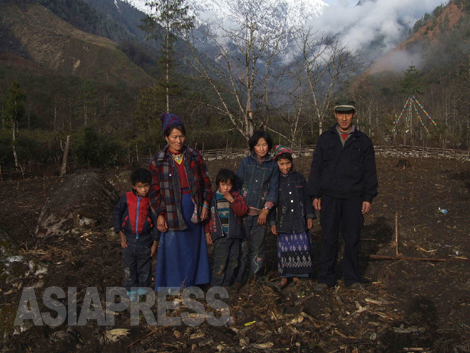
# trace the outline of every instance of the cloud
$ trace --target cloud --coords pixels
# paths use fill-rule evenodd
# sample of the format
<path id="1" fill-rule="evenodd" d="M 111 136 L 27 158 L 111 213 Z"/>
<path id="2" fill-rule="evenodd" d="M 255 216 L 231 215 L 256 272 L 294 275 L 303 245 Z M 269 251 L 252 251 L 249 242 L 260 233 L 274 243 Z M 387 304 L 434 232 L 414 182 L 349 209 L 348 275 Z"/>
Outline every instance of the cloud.
<path id="1" fill-rule="evenodd" d="M 318 18 L 310 21 L 309 25 L 322 32 L 334 34 L 340 33 L 340 38 L 341 42 L 352 50 L 362 51 L 370 47 L 370 43 L 380 41 L 380 45 L 376 47 L 374 52 L 369 52 L 369 57 L 379 57 L 395 47 L 400 42 L 404 39 L 403 36 L 407 34 L 407 29 L 412 27 L 418 19 L 422 18 L 425 13 L 431 13 L 437 6 L 448 3 L 448 0 L 379 0 L 375 2 L 371 1 L 365 2 L 363 6 L 345 7 L 349 1 L 344 0 L 340 0 L 338 5 L 334 5 L 326 6 L 322 15 Z"/>

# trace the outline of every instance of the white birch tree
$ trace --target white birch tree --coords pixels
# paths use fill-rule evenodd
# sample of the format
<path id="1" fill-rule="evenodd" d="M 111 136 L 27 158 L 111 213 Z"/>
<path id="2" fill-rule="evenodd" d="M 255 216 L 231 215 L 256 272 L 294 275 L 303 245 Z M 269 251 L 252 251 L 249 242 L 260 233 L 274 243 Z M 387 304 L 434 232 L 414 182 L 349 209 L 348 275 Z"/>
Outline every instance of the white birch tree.
<path id="1" fill-rule="evenodd" d="M 198 32 L 193 32 L 192 40 L 188 42 L 191 55 L 188 60 L 199 74 L 212 88 L 217 98 L 216 102 L 209 103 L 220 115 L 228 118 L 232 125 L 247 141 L 256 129 L 267 129 L 269 115 L 271 79 L 272 66 L 278 58 L 285 45 L 287 34 L 282 23 L 276 23 L 275 9 L 266 5 L 260 0 L 233 2 L 227 11 L 228 15 L 225 20 L 211 26 L 201 26 Z M 201 38 L 205 38 L 217 49 L 211 58 L 215 61 L 209 66 L 196 47 L 197 41 Z"/>
<path id="2" fill-rule="evenodd" d="M 25 112 L 24 103 L 26 100 L 26 94 L 19 82 L 15 81 L 11 83 L 11 84 L 6 93 L 4 103 L 3 117 L 6 124 L 11 130 L 12 136 L 12 150 L 14 158 L 15 168 L 19 170 L 18 158 L 16 148 L 16 141 L 18 130 L 18 123 L 20 119 L 24 116 Z"/>

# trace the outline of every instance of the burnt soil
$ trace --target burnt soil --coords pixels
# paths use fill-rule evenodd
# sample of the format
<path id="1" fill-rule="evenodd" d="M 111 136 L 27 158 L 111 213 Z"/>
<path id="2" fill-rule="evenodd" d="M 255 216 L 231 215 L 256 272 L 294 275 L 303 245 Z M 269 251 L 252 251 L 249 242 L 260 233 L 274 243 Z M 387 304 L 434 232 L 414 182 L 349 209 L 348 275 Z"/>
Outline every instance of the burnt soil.
<path id="1" fill-rule="evenodd" d="M 377 156 L 379 195 L 374 201 L 371 213 L 366 218 L 361 240 L 361 266 L 364 276 L 372 281 L 363 292 L 346 288 L 339 274 L 337 286 L 322 293 L 314 292 L 315 278 L 279 291 L 268 285 L 249 283 L 227 300 L 232 320 L 223 326 L 211 326 L 205 321 L 200 326 L 150 326 L 142 319 L 139 326 L 131 326 L 129 313 L 125 311 L 115 314 L 115 325 L 111 327 L 98 326 L 95 320 L 89 320 L 86 326 L 34 326 L 21 333 L 0 338 L 0 352 L 237 352 L 243 350 L 247 352 L 269 351 L 318 352 L 470 352 L 470 261 L 470 216 L 470 162 L 435 158 L 407 159 L 411 167 L 397 167 L 400 158 Z M 41 312 L 49 311 L 40 300 L 44 288 L 55 286 L 62 288 L 77 287 L 79 312 L 87 287 L 97 287 L 103 304 L 106 287 L 122 286 L 121 253 L 119 243 L 108 241 L 104 231 L 111 226 L 112 214 L 102 227 L 82 234 L 37 238 L 33 236 L 39 214 L 48 196 L 61 185 L 61 179 L 54 177 L 0 182 L 0 228 L 20 244 L 20 253 L 48 264 L 50 270 L 44 277 L 44 286 L 35 290 Z M 0 283 L 0 307 L 3 313 L 17 309 L 23 288 L 38 283 L 38 278 L 29 278 L 6 284 Z M 276 238 L 268 232 L 267 245 L 266 278 L 270 281 L 276 280 Z M 222 166 L 236 170 L 238 160 L 213 160 L 207 163 L 212 177 Z M 321 230 L 317 218 L 312 233 L 313 251 L 317 262 L 321 246 Z M 312 157 L 302 157 L 295 160 L 295 168 L 307 177 Z M 103 338 L 107 332 L 117 328 L 129 329 L 128 333 L 113 343 Z M 397 236 L 400 256 L 396 259 L 376 259 L 370 255 L 397 256 Z M 178 316 L 187 309 L 180 305 L 179 309 L 168 311 L 167 316 Z M 445 215 L 438 208 L 449 210 Z M 68 304 L 66 297 L 61 303 Z"/>

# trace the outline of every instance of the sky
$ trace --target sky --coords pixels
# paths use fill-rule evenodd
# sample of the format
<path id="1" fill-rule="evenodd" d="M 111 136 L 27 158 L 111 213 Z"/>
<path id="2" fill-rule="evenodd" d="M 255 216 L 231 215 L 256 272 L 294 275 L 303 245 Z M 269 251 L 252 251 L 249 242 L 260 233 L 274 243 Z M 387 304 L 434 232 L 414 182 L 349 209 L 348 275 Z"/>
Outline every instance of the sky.
<path id="1" fill-rule="evenodd" d="M 431 13 L 437 6 L 448 3 L 448 0 L 378 0 L 375 2 L 370 1 L 361 6 L 356 7 L 358 0 L 322 0 L 330 6 L 324 8 L 324 13 L 318 18 L 312 21 L 311 25 L 322 32 L 331 33 L 342 33 L 341 38 L 342 43 L 353 50 L 359 50 L 363 49 L 376 38 L 384 38 L 385 47 L 383 52 L 369 53 L 373 56 L 378 57 L 395 47 L 403 38 L 405 26 L 412 27 L 417 20 L 423 17 L 425 13 Z M 407 66 L 409 62 L 408 58 L 404 58 Z"/>

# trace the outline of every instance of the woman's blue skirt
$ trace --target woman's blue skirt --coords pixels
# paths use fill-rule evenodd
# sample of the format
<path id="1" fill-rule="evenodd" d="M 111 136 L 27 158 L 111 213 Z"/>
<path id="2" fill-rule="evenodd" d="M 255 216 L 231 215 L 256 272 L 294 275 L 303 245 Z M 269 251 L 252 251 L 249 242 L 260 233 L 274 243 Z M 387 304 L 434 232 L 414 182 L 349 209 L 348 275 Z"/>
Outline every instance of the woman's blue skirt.
<path id="1" fill-rule="evenodd" d="M 195 207 L 189 194 L 182 194 L 182 209 L 183 217 L 188 228 L 181 231 L 169 231 L 161 234 L 157 257 L 156 273 L 155 280 L 155 291 L 160 291 L 162 287 L 167 287 L 179 289 L 186 288 L 195 285 L 205 284 L 210 282 L 210 268 L 208 255 L 204 232 L 203 222 L 195 224 L 190 221 Z"/>

